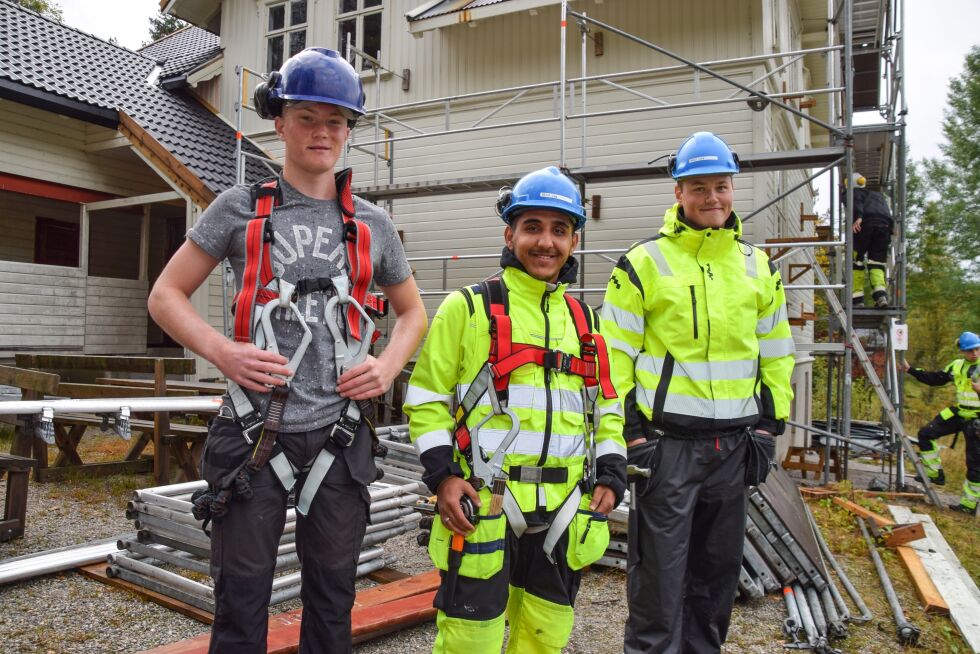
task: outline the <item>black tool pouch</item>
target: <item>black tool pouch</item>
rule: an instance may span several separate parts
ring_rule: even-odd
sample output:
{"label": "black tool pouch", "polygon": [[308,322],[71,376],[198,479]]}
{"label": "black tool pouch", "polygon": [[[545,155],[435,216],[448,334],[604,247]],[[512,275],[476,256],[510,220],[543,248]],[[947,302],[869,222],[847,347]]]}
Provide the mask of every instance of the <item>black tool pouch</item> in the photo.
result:
{"label": "black tool pouch", "polygon": [[661,457],[660,444],[660,437],[648,437],[646,442],[627,448],[627,467],[633,466],[650,470],[650,476],[638,475],[628,475],[627,480],[632,492],[637,497],[643,496],[653,484]]}
{"label": "black tool pouch", "polygon": [[773,461],[775,454],[775,437],[759,433],[754,430],[748,430],[747,437],[745,479],[745,486],[757,486],[765,482],[770,470],[775,465]]}

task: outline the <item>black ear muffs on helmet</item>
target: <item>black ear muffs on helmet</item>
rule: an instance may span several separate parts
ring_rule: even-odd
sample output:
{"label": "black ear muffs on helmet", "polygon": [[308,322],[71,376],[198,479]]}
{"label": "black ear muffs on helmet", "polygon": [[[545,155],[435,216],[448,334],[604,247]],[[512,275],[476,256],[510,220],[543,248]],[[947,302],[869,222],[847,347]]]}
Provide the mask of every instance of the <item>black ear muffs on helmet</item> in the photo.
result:
{"label": "black ear muffs on helmet", "polygon": [[495,205],[496,212],[499,216],[503,217],[507,208],[511,203],[513,195],[513,191],[511,187],[505,186],[500,189],[498,193],[498,198]]}
{"label": "black ear muffs on helmet", "polygon": [[271,96],[270,90],[277,87],[281,81],[281,74],[277,71],[270,73],[268,79],[257,86],[253,94],[254,105],[257,114],[264,119],[272,119],[281,115],[282,109],[282,100]]}

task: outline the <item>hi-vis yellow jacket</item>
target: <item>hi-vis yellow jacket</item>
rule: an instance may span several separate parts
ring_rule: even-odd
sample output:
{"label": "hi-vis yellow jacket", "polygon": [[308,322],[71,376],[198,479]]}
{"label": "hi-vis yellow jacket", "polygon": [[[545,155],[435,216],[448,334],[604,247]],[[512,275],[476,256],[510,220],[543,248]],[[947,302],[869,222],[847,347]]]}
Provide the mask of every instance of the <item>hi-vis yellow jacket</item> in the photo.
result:
{"label": "hi-vis yellow jacket", "polygon": [[[629,408],[634,404],[652,426],[677,437],[690,438],[752,425],[782,434],[793,394],[790,385],[795,349],[788,321],[781,278],[764,252],[740,240],[742,224],[734,213],[722,229],[695,229],[680,219],[678,204],[665,214],[665,223],[658,236],[634,245],[618,262],[611,276],[602,309],[603,329],[611,349],[614,383]],[[643,435],[631,423],[627,439]]]}
{"label": "hi-vis yellow jacket", "polygon": [[[489,321],[481,298],[469,287],[450,293],[435,315],[408,387],[404,409],[410,420],[410,435],[425,468],[424,480],[433,492],[446,475],[465,476],[464,461],[453,446],[452,435],[455,426],[451,406],[460,401],[483,365],[487,362],[490,344]],[[519,416],[521,430],[505,458],[505,471],[517,466],[568,468],[567,480],[557,483],[532,483],[508,481],[508,486],[529,522],[543,520],[546,514],[558,508],[582,477],[587,444],[582,378],[530,364],[515,369],[510,375],[508,406]],[[579,356],[580,343],[564,297],[567,284],[547,284],[514,267],[505,267],[502,278],[507,290],[513,343],[526,343]],[[625,489],[625,445],[622,437],[623,419],[620,399],[604,400],[600,392],[597,403],[596,464],[596,483],[611,486],[620,500]],[[493,418],[479,431],[480,444],[489,457],[509,430],[510,423],[505,415]],[[492,411],[486,393],[466,421],[471,427]]]}

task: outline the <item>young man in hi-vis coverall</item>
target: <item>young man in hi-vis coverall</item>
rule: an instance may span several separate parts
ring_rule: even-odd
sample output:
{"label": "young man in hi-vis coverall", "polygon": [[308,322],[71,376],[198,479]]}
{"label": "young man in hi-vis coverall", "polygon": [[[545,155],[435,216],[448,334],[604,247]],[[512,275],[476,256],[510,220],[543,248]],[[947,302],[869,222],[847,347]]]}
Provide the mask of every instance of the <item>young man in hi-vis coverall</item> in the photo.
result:
{"label": "young man in hi-vis coverall", "polygon": [[[623,414],[609,377],[607,350],[598,329],[598,316],[566,290],[578,267],[572,255],[586,218],[577,185],[552,166],[529,174],[501,193],[497,208],[506,224],[501,278],[452,292],[439,308],[411,379],[406,400],[411,436],[425,468],[424,480],[439,499],[429,544],[429,554],[443,577],[436,599],[438,632],[434,653],[499,654],[504,639],[505,617],[510,626],[507,653],[558,654],[569,640],[581,568],[600,558],[609,542],[606,514],[618,504],[625,490],[625,445],[622,439]],[[502,473],[489,480],[479,478],[479,464],[501,451]]]}
{"label": "young man in hi-vis coverall", "polygon": [[668,210],[658,235],[632,246],[613,269],[602,309],[603,327],[611,348],[616,387],[624,399],[629,465],[651,471],[650,477],[633,477],[629,533],[628,566],[629,613],[624,648],[628,654],[718,652],[726,637],[740,566],[745,525],[746,486],[763,482],[773,454],[775,435],[782,433],[790,407],[794,348],[779,274],[763,252],[741,240],[742,224],[733,210],[732,176],[738,172],[738,161],[725,142],[710,132],[698,132],[684,142],[671,162],[677,203]]}

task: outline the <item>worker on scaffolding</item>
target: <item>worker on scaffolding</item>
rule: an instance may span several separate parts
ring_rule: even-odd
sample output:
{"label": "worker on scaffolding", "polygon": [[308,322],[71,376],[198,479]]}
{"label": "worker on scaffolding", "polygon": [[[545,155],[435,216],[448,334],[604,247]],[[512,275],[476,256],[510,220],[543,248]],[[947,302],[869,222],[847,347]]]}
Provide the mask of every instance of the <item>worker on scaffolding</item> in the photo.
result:
{"label": "worker on scaffolding", "polygon": [[888,308],[888,297],[886,275],[887,261],[894,221],[885,197],[879,192],[866,188],[866,179],[859,173],[852,174],[854,203],[853,220],[853,238],[854,250],[852,266],[852,304],[859,307],[865,304],[865,288],[869,283],[872,290],[872,300],[875,308]]}
{"label": "worker on scaffolding", "polygon": [[945,476],[936,439],[942,436],[963,432],[966,439],[966,454],[967,472],[960,501],[949,506],[954,510],[976,515],[980,493],[980,360],[980,335],[965,330],[955,341],[962,357],[952,361],[940,371],[928,371],[910,366],[906,360],[902,362],[903,369],[917,380],[931,386],[940,386],[953,382],[958,396],[956,405],[945,408],[918,432],[919,453],[930,483],[937,485],[945,485]]}
{"label": "worker on scaffolding", "polygon": [[733,210],[733,177],[739,170],[738,159],[723,140],[710,132],[699,132],[686,139],[669,163],[677,203],[667,210],[659,235],[638,243],[619,259],[612,273],[602,308],[603,328],[611,346],[616,390],[623,396],[631,495],[627,579],[629,610],[625,634],[625,653],[719,652],[726,637],[741,564],[746,512],[746,488],[764,482],[774,455],[776,435],[783,433],[792,397],[790,379],[794,364],[794,348],[780,275],[764,252],[741,240],[742,223]]}
{"label": "worker on scaffolding", "polygon": [[[212,363],[229,380],[229,392],[209,431],[201,468],[209,490],[194,495],[195,516],[211,521],[211,573],[214,580],[215,613],[209,652],[265,653],[270,595],[290,491],[296,494],[296,551],[302,564],[300,653],[350,652],[356,566],[369,515],[368,485],[378,477],[367,400],[385,392],[420,343],[426,324],[425,311],[396,231],[385,211],[350,194],[350,170],[334,172],[355,119],[364,113],[360,76],[336,51],[309,47],[291,58],[254,91],[257,113],[274,121],[275,130],[285,145],[282,174],[267,183],[229,188],[211,203],[160,276],[148,298],[152,318],[179,342]],[[235,340],[228,340],[195,311],[189,297],[206,283],[212,270],[227,257],[236,275]],[[385,293],[398,317],[385,350],[376,358],[367,355],[375,323],[363,318],[371,280]]]}
{"label": "worker on scaffolding", "polygon": [[600,558],[609,544],[607,515],[624,496],[626,477],[622,410],[611,381],[607,351],[594,311],[566,290],[576,278],[577,260],[571,256],[586,218],[577,185],[553,166],[530,173],[501,193],[496,207],[505,224],[501,277],[452,292],[439,308],[412,375],[405,402],[411,436],[424,467],[424,480],[437,497],[438,519],[433,522],[428,551],[442,578],[436,600],[438,633],[434,653],[499,654],[504,640],[505,618],[509,624],[508,653],[558,654],[570,638],[581,569]]}

